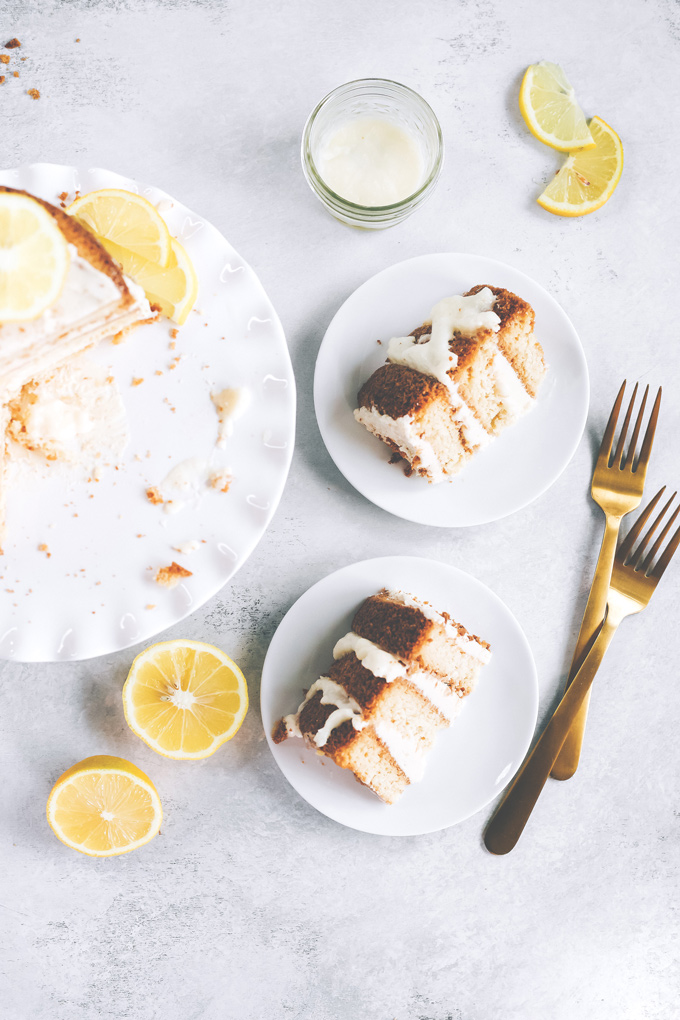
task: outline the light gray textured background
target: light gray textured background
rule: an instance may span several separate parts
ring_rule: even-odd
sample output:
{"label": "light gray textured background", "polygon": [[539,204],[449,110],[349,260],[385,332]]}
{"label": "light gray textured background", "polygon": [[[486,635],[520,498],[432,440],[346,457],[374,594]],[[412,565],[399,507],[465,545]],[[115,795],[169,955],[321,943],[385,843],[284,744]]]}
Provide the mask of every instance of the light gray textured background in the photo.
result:
{"label": "light gray textured background", "polygon": [[[665,398],[648,486],[680,484],[677,210],[680,7],[671,0],[610,4],[595,0],[401,0],[128,2],[0,2],[0,34],[22,40],[21,76],[0,86],[0,162],[7,167],[38,160],[101,166],[156,184],[215,223],[258,272],[286,328],[299,386],[299,438],[289,482],[273,526],[233,583],[172,633],[219,643],[241,664],[250,684],[253,705],[239,736],[212,758],[196,764],[162,760],[133,736],[122,718],[120,692],[132,651],[76,665],[1,665],[0,1014],[3,1020],[192,1020],[231,1017],[243,1020],[664,1020],[678,1016],[678,764],[680,564],[669,574],[648,613],[624,624],[595,691],[582,769],[572,783],[549,785],[518,848],[506,859],[489,856],[480,842],[485,813],[441,834],[406,839],[378,838],[341,828],[309,808],[283,780],[265,746],[258,709],[259,672],[271,635],[291,603],[319,577],[358,558],[409,551],[458,565],[491,586],[517,615],[533,647],[540,677],[542,718],[554,703],[574,639],[599,541],[600,517],[587,495],[594,448],[621,377],[665,384]],[[372,507],[342,479],[324,450],[312,409],[312,375],[317,346],[336,307],[368,276],[402,258],[435,251],[469,251],[508,261],[541,282],[562,303],[582,337],[592,375],[592,405],[585,439],[559,482],[532,506],[497,524],[450,532],[411,525]],[[332,86],[360,76],[393,77],[421,91],[440,116],[448,148],[444,173],[433,200],[402,227],[376,234],[353,232],[330,219],[308,190],[299,166],[299,136],[308,111]],[[586,111],[613,123],[624,141],[627,169],[608,207],[574,222],[549,216],[533,201],[561,159],[528,135],[515,102],[524,66],[545,57],[565,65]],[[161,837],[131,856],[97,862],[62,847],[45,825],[44,802],[56,776],[78,759],[102,751],[129,757],[153,776],[167,814]]]}

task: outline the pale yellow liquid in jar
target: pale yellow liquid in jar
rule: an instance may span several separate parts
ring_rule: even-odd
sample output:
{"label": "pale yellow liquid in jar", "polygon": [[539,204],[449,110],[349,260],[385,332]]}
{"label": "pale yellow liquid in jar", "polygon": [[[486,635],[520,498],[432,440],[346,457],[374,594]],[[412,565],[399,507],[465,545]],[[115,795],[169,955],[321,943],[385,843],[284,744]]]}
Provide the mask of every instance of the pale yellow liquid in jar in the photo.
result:
{"label": "pale yellow liquid in jar", "polygon": [[424,161],[421,148],[413,136],[393,122],[382,118],[356,117],[341,126],[324,141],[316,160],[318,170],[326,185],[343,198],[355,204],[370,207],[390,205],[404,200],[418,190],[424,180]]}

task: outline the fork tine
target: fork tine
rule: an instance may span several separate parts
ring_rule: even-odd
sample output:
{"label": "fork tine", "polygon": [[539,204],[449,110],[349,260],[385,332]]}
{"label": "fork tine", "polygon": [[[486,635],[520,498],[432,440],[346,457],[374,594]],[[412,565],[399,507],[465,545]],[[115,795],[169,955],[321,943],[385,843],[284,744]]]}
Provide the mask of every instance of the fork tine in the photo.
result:
{"label": "fork tine", "polygon": [[620,410],[626,385],[626,380],[624,380],[614,404],[606,427],[598,454],[598,459],[609,461],[613,439]]}
{"label": "fork tine", "polygon": [[638,385],[636,382],[622,426],[615,454],[613,459],[612,466],[616,465],[621,466],[624,443],[631,417],[638,389]]}
{"label": "fork tine", "polygon": [[664,485],[641,513],[623,541],[617,550],[616,558],[624,564],[634,543],[640,534],[645,524],[651,515],[662,496],[666,488]]}
{"label": "fork tine", "polygon": [[649,386],[647,384],[643,397],[631,438],[622,468],[626,467],[633,462],[644,412],[649,391]]}
{"label": "fork tine", "polygon": [[658,580],[663,574],[680,544],[680,528],[678,528],[674,534],[665,550],[650,575]]}
{"label": "fork tine", "polygon": [[662,387],[659,388],[646,430],[641,451],[636,464],[634,465],[633,469],[636,473],[642,467],[643,471],[646,471],[647,466],[653,442],[658,418],[662,392]]}
{"label": "fork tine", "polygon": [[663,519],[667,511],[671,505],[677,493],[673,494],[658,514],[642,537],[636,549],[629,555],[629,565],[635,569],[639,569],[638,565],[647,544]]}
{"label": "fork tine", "polygon": [[668,521],[648,554],[639,568],[647,574],[658,553],[666,537],[670,531],[680,511],[680,504],[674,512]]}

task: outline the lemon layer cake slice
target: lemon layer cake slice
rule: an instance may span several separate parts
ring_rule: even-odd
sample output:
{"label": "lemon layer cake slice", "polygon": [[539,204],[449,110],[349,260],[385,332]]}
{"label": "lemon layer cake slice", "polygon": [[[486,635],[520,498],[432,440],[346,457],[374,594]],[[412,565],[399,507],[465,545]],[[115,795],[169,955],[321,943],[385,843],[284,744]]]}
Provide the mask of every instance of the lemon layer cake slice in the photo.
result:
{"label": "lemon layer cake slice", "polygon": [[[389,804],[394,803],[407,787],[423,777],[428,754],[439,731],[452,725],[480,670],[490,657],[488,645],[422,602],[407,594],[382,592],[366,600],[355,616],[352,630],[334,645],[334,662],[326,674],[315,681],[296,712],[279,720],[272,736],[277,743],[289,737],[301,737],[314,750],[353,772],[356,778]],[[359,635],[359,630],[370,631],[374,639]],[[429,659],[425,652],[426,646],[433,646]],[[436,671],[424,662],[437,662]]]}
{"label": "lemon layer cake slice", "polygon": [[546,371],[542,348],[533,333],[535,313],[528,303],[504,288],[478,285],[465,294],[441,300],[433,309],[430,319],[406,337],[390,339],[387,363],[376,370],[359,392],[356,420],[408,462],[409,470],[438,483],[456,474],[471,457],[501,431],[531,409]]}
{"label": "lemon layer cake slice", "polygon": [[[88,230],[60,209],[29,195],[51,214],[68,245],[70,256],[68,272],[59,297],[40,315],[29,321],[0,323],[0,399],[3,403],[17,395],[25,384],[46,375],[72,357],[106,338],[128,330],[139,323],[153,319],[154,315],[142,289],[123,275],[120,267]],[[5,193],[28,194],[3,187],[0,191]]]}

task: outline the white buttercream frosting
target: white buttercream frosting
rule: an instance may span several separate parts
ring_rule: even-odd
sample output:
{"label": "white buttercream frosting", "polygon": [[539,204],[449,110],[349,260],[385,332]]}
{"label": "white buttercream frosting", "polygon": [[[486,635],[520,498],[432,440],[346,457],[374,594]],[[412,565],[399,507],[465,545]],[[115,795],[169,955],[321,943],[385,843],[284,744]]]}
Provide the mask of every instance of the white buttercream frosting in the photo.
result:
{"label": "white buttercream frosting", "polygon": [[352,653],[360,660],[363,666],[375,676],[391,682],[397,678],[405,675],[405,667],[398,659],[369,640],[361,637],[351,630],[337,642],[333,650],[333,655],[336,660]]}
{"label": "white buttercream frosting", "polygon": [[376,408],[359,407],[353,412],[356,420],[370,431],[393,442],[401,449],[409,452],[412,460],[416,455],[419,459],[420,467],[433,482],[444,481],[444,475],[438,458],[432,445],[419,434],[412,416],[404,416],[396,419],[380,413]]}
{"label": "white buttercream frosting", "polygon": [[470,337],[483,329],[498,331],[500,319],[492,310],[496,295],[488,288],[484,288],[475,294],[467,296],[455,296],[444,299],[436,304],[431,313],[431,333],[417,338],[411,336],[391,339],[388,348],[388,360],[393,363],[400,364],[437,379],[449,388],[452,381],[448,373],[456,366],[457,360],[449,345],[455,333]]}
{"label": "white buttercream frosting", "polygon": [[314,697],[317,692],[322,691],[321,704],[326,705],[334,705],[335,709],[328,717],[325,723],[312,738],[317,748],[322,748],[326,743],[333,729],[345,722],[351,720],[354,728],[358,730],[367,725],[362,716],[362,710],[356,701],[350,697],[346,690],[328,677],[321,676],[310,688],[304,700],[295,714],[285,716],[283,720],[288,736],[302,736],[299,726],[299,717],[306,703]]}

